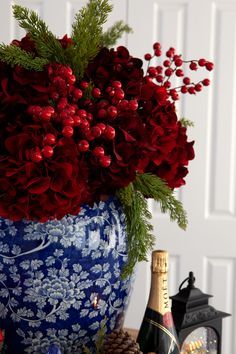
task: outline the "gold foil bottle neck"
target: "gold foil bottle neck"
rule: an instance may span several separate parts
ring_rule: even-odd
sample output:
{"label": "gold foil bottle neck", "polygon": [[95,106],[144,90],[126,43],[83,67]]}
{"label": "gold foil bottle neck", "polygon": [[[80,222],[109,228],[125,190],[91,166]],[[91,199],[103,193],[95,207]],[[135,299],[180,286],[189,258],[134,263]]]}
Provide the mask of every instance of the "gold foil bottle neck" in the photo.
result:
{"label": "gold foil bottle neck", "polygon": [[164,250],[157,250],[152,252],[152,264],[151,269],[152,267],[152,272],[157,273],[167,273],[168,271],[168,252]]}

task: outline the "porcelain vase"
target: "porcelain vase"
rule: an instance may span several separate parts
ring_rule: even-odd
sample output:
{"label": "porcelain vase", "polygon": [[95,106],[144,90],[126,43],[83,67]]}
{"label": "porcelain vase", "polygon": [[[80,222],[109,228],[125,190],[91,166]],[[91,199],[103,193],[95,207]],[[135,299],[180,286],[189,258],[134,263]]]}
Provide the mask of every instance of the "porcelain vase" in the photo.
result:
{"label": "porcelain vase", "polygon": [[96,340],[97,334],[101,326],[101,321],[105,319],[106,327],[108,332],[117,327],[121,326],[128,303],[133,281],[133,275],[122,281],[121,272],[127,260],[127,251],[125,218],[119,201],[113,197],[104,202],[96,203],[93,207],[83,206],[78,216],[66,216],[60,220],[54,220],[43,223],[28,221],[22,221],[14,222],[0,218],[0,328],[5,329],[5,353],[10,354],[19,354],[23,353],[42,354],[47,353],[50,344],[56,344],[64,354],[82,353],[84,344],[90,349]]}

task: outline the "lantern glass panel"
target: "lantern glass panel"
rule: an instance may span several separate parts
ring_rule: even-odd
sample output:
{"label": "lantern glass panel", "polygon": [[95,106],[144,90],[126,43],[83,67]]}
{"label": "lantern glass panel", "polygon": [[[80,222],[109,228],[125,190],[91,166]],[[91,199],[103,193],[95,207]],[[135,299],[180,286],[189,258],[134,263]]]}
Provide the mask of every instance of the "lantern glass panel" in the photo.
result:
{"label": "lantern glass panel", "polygon": [[218,338],[216,333],[212,328],[208,327],[199,327],[199,328],[195,330],[191,333],[188,335],[183,344],[181,350],[181,354],[217,354],[218,350],[217,351],[218,345]]}

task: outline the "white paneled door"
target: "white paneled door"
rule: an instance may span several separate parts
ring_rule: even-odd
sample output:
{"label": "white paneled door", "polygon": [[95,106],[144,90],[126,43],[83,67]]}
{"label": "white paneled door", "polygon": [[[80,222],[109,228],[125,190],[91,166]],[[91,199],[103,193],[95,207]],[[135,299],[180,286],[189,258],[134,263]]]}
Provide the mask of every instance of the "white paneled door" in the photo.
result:
{"label": "white paneled door", "polygon": [[[161,215],[157,205],[150,203],[153,214],[153,222],[157,238],[156,247],[170,250],[170,294],[176,293],[179,284],[187,276],[189,271],[194,271],[197,281],[196,285],[206,292],[215,295],[211,302],[215,307],[234,315],[224,321],[223,354],[236,354],[236,325],[235,321],[236,309],[236,182],[236,0],[114,0],[114,10],[109,23],[111,24],[118,19],[127,20],[133,29],[133,33],[121,39],[121,43],[128,45],[131,54],[140,56],[151,50],[154,41],[161,41],[164,50],[173,45],[186,59],[197,59],[202,56],[214,61],[215,65],[211,87],[206,89],[195,97],[188,95],[179,106],[179,115],[189,118],[196,123],[189,133],[190,137],[195,140],[196,159],[189,166],[190,174],[186,177],[187,184],[178,193],[188,213],[189,225],[186,232],[182,231],[165,216]],[[24,0],[20,1],[0,0],[0,41],[7,42],[22,35],[22,31],[18,28],[11,15],[11,4],[16,3],[27,6],[37,11],[48,23],[51,29],[60,36],[70,31],[70,25],[76,12],[87,0]],[[145,309],[149,288],[149,264],[142,264],[138,267],[135,287],[125,325],[138,329]]]}

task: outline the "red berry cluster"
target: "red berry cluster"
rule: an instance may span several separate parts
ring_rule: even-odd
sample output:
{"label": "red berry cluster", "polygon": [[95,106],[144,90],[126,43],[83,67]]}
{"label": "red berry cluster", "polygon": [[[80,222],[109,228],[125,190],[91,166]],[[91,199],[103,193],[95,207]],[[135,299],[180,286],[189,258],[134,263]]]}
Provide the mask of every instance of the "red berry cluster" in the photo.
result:
{"label": "red berry cluster", "polygon": [[[190,70],[195,71],[202,67],[209,71],[213,70],[214,64],[206,59],[202,58],[198,60],[188,60],[190,61],[183,60],[181,55],[176,54],[176,50],[172,47],[167,50],[166,55],[166,59],[163,60],[161,65],[154,66],[150,66],[150,61],[155,57],[159,57],[162,55],[161,46],[158,42],[153,45],[154,53],[152,56],[150,53],[145,54],[144,59],[149,62],[149,66],[147,72],[147,78],[151,79],[151,80],[155,79],[157,83],[166,88],[169,96],[173,101],[179,100],[179,93],[184,93],[195,94],[201,91],[204,86],[209,86],[210,80],[206,78],[196,83],[193,82],[189,77],[185,76],[184,71],[183,65],[188,65]],[[173,88],[171,80],[172,76],[183,77],[183,83],[181,86]]]}
{"label": "red berry cluster", "polygon": [[89,82],[83,81],[77,83],[79,87],[75,86],[75,78],[70,68],[56,64],[48,67],[50,82],[49,89],[50,95],[53,100],[53,106],[48,106],[30,105],[27,110],[35,123],[43,125],[47,123],[46,129],[50,123],[57,131],[56,135],[50,133],[45,135],[40,146],[36,146],[31,150],[30,159],[34,162],[40,162],[53,156],[56,147],[64,144],[64,138],[72,138],[76,141],[78,152],[80,153],[90,152],[96,159],[100,166],[107,167],[111,164],[111,156],[106,154],[104,146],[110,141],[115,139],[116,131],[112,124],[120,112],[129,110],[135,112],[138,108],[138,103],[136,99],[128,100],[124,99],[125,95],[120,81],[113,81],[108,85],[103,93],[98,87],[93,87],[91,91],[91,99],[84,99],[84,92],[90,88]]}

